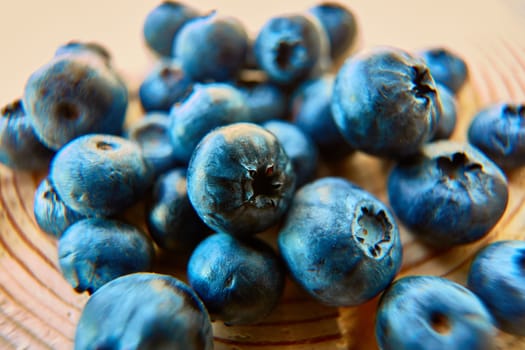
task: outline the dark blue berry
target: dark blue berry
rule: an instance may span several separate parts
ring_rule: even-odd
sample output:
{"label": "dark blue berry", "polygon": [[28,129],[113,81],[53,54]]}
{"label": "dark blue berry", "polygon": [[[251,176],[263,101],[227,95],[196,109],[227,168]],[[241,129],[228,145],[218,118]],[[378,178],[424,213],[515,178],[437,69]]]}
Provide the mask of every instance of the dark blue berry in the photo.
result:
{"label": "dark blue berry", "polygon": [[375,197],[344,179],[329,177],[319,179],[304,186],[298,190],[294,197],[283,227],[279,232],[278,241],[280,252],[292,276],[304,289],[318,300],[326,304],[336,306],[351,306],[361,304],[379,294],[394,278],[401,266],[402,249],[397,226],[388,208]]}
{"label": "dark blue berry", "polygon": [[278,257],[271,247],[262,241],[255,238],[240,240],[228,234],[214,234],[200,243],[192,254],[188,264],[187,271],[188,279],[190,284],[203,301],[212,318],[222,321],[229,325],[250,324],[258,322],[268,315],[276,307],[284,288],[285,269]]}
{"label": "dark blue berry", "polygon": [[421,51],[419,54],[423,59],[428,67],[435,81],[447,87],[455,95],[465,83],[468,76],[468,68],[466,63],[460,56],[446,48],[440,47],[436,47]]}
{"label": "dark blue berry", "polygon": [[439,84],[436,84],[438,94],[440,98],[441,104],[441,111],[440,111],[437,125],[433,140],[446,139],[450,138],[454,130],[456,125],[457,115],[457,109],[455,97],[450,90],[443,85]]}
{"label": "dark blue berry", "polygon": [[23,102],[36,134],[43,143],[53,149],[58,149],[71,140],[82,135],[93,133],[121,134],[128,102],[127,88],[118,75],[101,60],[98,56],[91,53],[70,55],[61,55],[54,58],[31,75],[26,84]]}
{"label": "dark blue berry", "polygon": [[79,213],[89,216],[106,216],[118,213],[135,203],[148,188],[152,180],[152,172],[143,158],[141,149],[134,142],[115,136],[95,134],[91,134],[80,137],[69,143],[58,152],[52,162],[49,176],[59,196],[66,205]]}
{"label": "dark blue berry", "polygon": [[44,178],[36,190],[34,197],[34,215],[37,223],[43,231],[56,237],[60,237],[65,230],[74,223],[87,217],[78,213],[66,206],[59,196],[48,178]]}
{"label": "dark blue berry", "polygon": [[207,16],[195,19],[184,26],[176,37],[174,49],[174,54],[180,61],[183,69],[192,79],[200,81],[228,81],[236,78],[244,64],[248,46],[248,38],[242,23],[235,18],[220,15],[215,12]]}
{"label": "dark blue berry", "polygon": [[408,276],[400,279],[393,283],[385,292],[381,298],[376,317],[375,333],[381,350],[435,350],[439,349],[462,350],[466,349],[487,350],[494,350],[496,333],[491,316],[482,302],[477,296],[461,285],[441,277],[433,276]]}
{"label": "dark blue berry", "polygon": [[425,145],[420,154],[402,161],[391,171],[388,180],[388,194],[393,210],[402,222],[406,224],[417,237],[430,244],[443,247],[473,242],[487,234],[498,221],[506,208],[508,197],[507,180],[499,168],[479,151],[470,145],[449,141],[439,141]]}
{"label": "dark blue berry", "polygon": [[25,170],[29,171],[44,170],[48,167],[54,152],[43,145],[36,136],[29,118],[24,109],[21,100],[17,100],[12,103],[5,106],[1,109],[0,124],[0,163],[17,170]]}
{"label": "dark blue berry", "polygon": [[166,349],[213,350],[213,337],[210,319],[202,302],[191,288],[172,276],[149,273],[135,273],[118,278],[106,284],[91,296],[83,310],[75,334],[75,350],[107,350],[130,349],[153,350]]}
{"label": "dark blue berry", "polygon": [[341,132],[352,147],[374,155],[394,157],[403,156],[416,153],[423,144],[430,140],[434,133],[439,116],[440,104],[434,81],[428,69],[422,61],[399,49],[384,47],[350,56],[336,76],[331,107],[334,119]]}
{"label": "dark blue berry", "polygon": [[506,170],[516,168],[525,165],[525,105],[509,103],[501,103],[488,106],[477,113],[472,120],[468,130],[468,139],[470,143],[479,149],[488,157],[498,165]]}
{"label": "dark blue berry", "polygon": [[166,60],[159,62],[148,75],[139,87],[139,96],[143,109],[148,112],[155,111],[163,111],[168,112],[175,103],[180,103],[191,93],[193,86],[193,82],[182,69],[179,62],[175,60],[170,61]]}
{"label": "dark blue berry", "polygon": [[115,220],[94,218],[79,221],[70,226],[63,234],[58,241],[58,259],[61,271],[64,277],[78,293],[86,291],[91,294],[108,282],[123,275],[138,272],[144,272],[150,269],[154,254],[153,247],[149,238],[135,227]]}
{"label": "dark blue berry", "polygon": [[149,231],[153,239],[161,248],[173,251],[188,251],[193,248],[204,238],[213,231],[205,225],[195,211],[189,200],[187,192],[186,175],[186,170],[181,168],[177,168],[162,175],[157,181],[153,190],[153,195],[147,210],[147,223]]}
{"label": "dark blue berry", "polygon": [[236,123],[212,131],[200,142],[192,156],[188,169],[188,196],[196,211],[206,224],[215,230],[241,236],[251,235],[265,230],[276,224],[286,212],[295,188],[295,175],[292,164],[276,137],[265,129],[255,124],[247,123]]}
{"label": "dark blue berry", "polygon": [[199,16],[197,10],[185,4],[174,1],[164,1],[149,12],[145,20],[143,28],[144,38],[147,45],[160,56],[169,57],[173,55],[173,43],[180,29],[189,21]]}
{"label": "dark blue berry", "polygon": [[517,240],[507,240],[492,243],[478,252],[471,265],[468,277],[468,286],[486,305],[496,320],[498,327],[507,332],[525,337],[525,242]]}

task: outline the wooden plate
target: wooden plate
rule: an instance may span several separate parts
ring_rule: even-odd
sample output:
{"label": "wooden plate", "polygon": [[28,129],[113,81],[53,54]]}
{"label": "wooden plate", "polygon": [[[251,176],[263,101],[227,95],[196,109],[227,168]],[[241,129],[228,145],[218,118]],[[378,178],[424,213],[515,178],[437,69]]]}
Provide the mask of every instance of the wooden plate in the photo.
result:
{"label": "wooden plate", "polygon": [[[442,44],[464,57],[470,67],[469,81],[459,94],[459,124],[453,136],[455,140],[465,140],[465,131],[472,116],[479,108],[498,101],[525,102],[525,5],[518,0],[476,2],[444,0],[438,3],[407,0],[392,2],[357,0],[347,4],[358,16],[361,31],[359,41],[354,50],[381,44],[387,44],[411,50]],[[88,295],[77,295],[62,278],[57,265],[56,241],[39,231],[33,216],[33,192],[45,174],[14,172],[0,165],[0,349],[71,349],[76,323]],[[96,0],[89,6],[106,10],[95,20],[80,9],[64,1],[53,0],[50,5],[46,23],[38,22],[43,15],[36,10],[33,23],[24,18],[30,30],[14,26],[23,18],[14,16],[7,18],[0,30],[6,51],[6,62],[0,69],[0,75],[13,83],[0,87],[1,96],[5,103],[18,96],[29,73],[46,61],[56,46],[73,38],[97,40],[113,48],[116,62],[134,87],[139,83],[151,65],[151,58],[140,45],[129,45],[121,40],[126,34],[138,43],[143,17],[158,2],[146,1],[135,7],[123,7]],[[253,326],[227,327],[218,323],[214,324],[216,349],[287,349],[294,350],[317,349],[376,349],[373,324],[377,298],[360,307],[336,309],[320,305],[312,300],[290,282],[277,310],[266,321]],[[510,182],[510,196],[508,208],[497,226],[480,242],[444,251],[434,251],[424,247],[403,230],[404,254],[403,267],[400,275],[427,274],[442,275],[464,284],[470,259],[480,247],[491,241],[503,239],[525,239],[525,168],[507,174]],[[323,168],[320,174],[345,176],[386,201],[385,186],[386,174],[391,164],[359,153],[339,164]],[[278,13],[303,10],[315,2],[270,0],[260,4],[226,0],[217,5],[212,1],[198,1],[194,6],[209,9],[215,6],[242,19],[253,32],[269,17]],[[65,16],[79,27],[93,28],[94,23],[128,29],[89,36],[89,32],[70,34],[66,28],[44,26]],[[49,51],[37,54],[39,64],[24,55],[13,53],[21,41],[31,37],[37,48],[47,43]],[[525,349],[525,339],[500,333],[498,339],[500,349]],[[160,263],[156,271],[178,273],[180,266]],[[12,5],[9,12],[21,15],[23,5]],[[115,21],[116,15],[125,16],[130,20]],[[8,26],[13,32],[4,34]],[[138,47],[141,51],[129,55]],[[42,31],[34,30],[44,25]]]}

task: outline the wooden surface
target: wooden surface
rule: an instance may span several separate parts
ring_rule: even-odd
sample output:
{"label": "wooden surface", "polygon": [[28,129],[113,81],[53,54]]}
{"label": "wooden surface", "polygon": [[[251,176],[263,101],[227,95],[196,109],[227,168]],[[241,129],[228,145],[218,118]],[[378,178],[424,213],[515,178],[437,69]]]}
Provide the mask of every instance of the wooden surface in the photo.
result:
{"label": "wooden surface", "polygon": [[[395,45],[410,50],[436,45],[445,45],[466,59],[470,72],[468,84],[459,94],[459,124],[452,138],[465,140],[465,130],[473,114],[481,107],[496,101],[525,102],[525,2],[516,0],[495,1],[442,1],[438,2],[405,0],[393,2],[357,0],[348,3],[358,17],[361,30],[358,43],[354,49],[381,44]],[[56,241],[41,232],[35,223],[32,212],[34,190],[44,174],[16,173],[0,165],[0,349],[71,349],[76,323],[88,295],[77,295],[62,278],[57,266]],[[58,44],[74,38],[95,39],[107,43],[114,53],[116,63],[133,85],[138,83],[150,67],[151,58],[140,44],[140,26],[145,15],[157,2],[152,1],[126,2],[129,6],[115,10],[101,1],[92,1],[90,7],[107,8],[111,16],[101,16],[96,23],[92,9],[83,16],[74,11],[75,1],[64,6],[66,24],[78,26],[49,28],[44,21],[52,19],[56,12],[27,21],[21,12],[25,3],[0,6],[2,13],[12,13],[1,23],[7,28],[0,28],[6,58],[0,70],[3,83],[0,89],[3,104],[20,95],[27,76],[47,59]],[[214,324],[216,349],[287,349],[294,350],[317,349],[376,349],[373,321],[377,299],[357,308],[332,308],[318,305],[289,282],[283,300],[276,311],[265,321],[255,326],[233,327]],[[404,257],[401,275],[420,274],[436,274],[463,283],[472,256],[483,244],[503,238],[525,239],[525,168],[509,173],[510,191],[509,204],[503,217],[489,235],[480,242],[444,251],[433,251],[423,247],[403,230]],[[385,182],[387,172],[391,164],[362,154],[356,154],[337,166],[323,167],[319,174],[345,176],[386,201]],[[301,1],[266,1],[260,3],[232,1],[219,2],[205,1],[195,2],[195,6],[207,9],[215,6],[242,19],[253,32],[271,15],[293,10],[298,11],[314,3]],[[525,349],[525,339],[500,333],[498,339],[500,349]],[[98,29],[92,37],[78,29],[95,24],[134,28],[112,32]],[[177,273],[181,268],[175,263],[166,264],[170,257],[162,257],[156,271]],[[37,49],[47,44],[45,52],[30,52],[32,42]],[[128,21],[115,21],[115,16],[129,13]],[[47,1],[57,10],[61,1]],[[135,45],[123,43],[125,33]],[[32,31],[30,42],[24,40]],[[27,26],[14,26],[23,21]]]}

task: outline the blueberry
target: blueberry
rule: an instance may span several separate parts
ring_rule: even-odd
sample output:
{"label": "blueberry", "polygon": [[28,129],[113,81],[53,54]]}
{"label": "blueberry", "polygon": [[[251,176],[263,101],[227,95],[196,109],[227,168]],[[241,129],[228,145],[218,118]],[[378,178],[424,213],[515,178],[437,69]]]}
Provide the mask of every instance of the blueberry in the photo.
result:
{"label": "blueberry", "polygon": [[194,248],[202,239],[212,232],[210,228],[205,225],[195,211],[189,200],[187,192],[186,170],[182,168],[176,168],[162,175],[156,182],[153,191],[153,195],[148,207],[146,216],[148,228],[151,235],[154,240],[161,248],[173,251],[187,251]]}
{"label": "blueberry", "polygon": [[261,125],[274,134],[278,140],[291,161],[296,175],[296,187],[299,187],[313,179],[316,173],[317,168],[318,152],[316,147],[311,138],[295,125],[289,122],[280,120],[270,120]]}
{"label": "blueberry", "polygon": [[433,77],[436,82],[442,84],[455,94],[458,92],[465,83],[468,75],[468,68],[466,63],[460,56],[448,49],[443,47],[436,47],[420,51],[418,56],[421,56],[430,70]]}
{"label": "blueberry", "polygon": [[195,85],[193,92],[182,104],[174,106],[170,112],[171,124],[170,133],[176,157],[181,163],[187,163],[199,141],[209,132],[217,127],[237,122],[242,122],[249,121],[250,115],[250,111],[242,93],[237,89],[231,85],[222,83]]}
{"label": "blueberry", "polygon": [[439,84],[436,84],[438,94],[440,97],[441,105],[442,107],[440,112],[436,129],[433,140],[446,139],[450,138],[454,130],[456,125],[457,115],[457,110],[456,101],[454,96],[450,90],[443,85]]}
{"label": "blueberry", "polygon": [[175,60],[169,61],[165,60],[159,62],[148,75],[139,87],[139,97],[144,110],[148,112],[153,111],[164,111],[168,112],[175,103],[181,102],[192,92],[193,82],[182,69],[179,62]]}
{"label": "blueberry", "polygon": [[60,237],[65,230],[74,223],[87,217],[84,216],[67,207],[57,194],[48,177],[41,181],[41,182],[36,190],[34,197],[34,214],[37,224],[43,231],[56,237]]}
{"label": "blueberry", "polygon": [[269,245],[255,238],[240,240],[230,235],[222,233],[213,235],[207,238],[199,244],[192,254],[187,267],[187,275],[190,284],[203,301],[212,318],[224,321],[228,325],[252,324],[262,320],[275,308],[282,294],[284,288],[285,272],[284,267],[276,254]]}
{"label": "blueberry", "polygon": [[137,273],[118,278],[108,283],[101,288],[89,299],[82,312],[75,334],[75,350],[89,350],[102,349],[107,350],[130,349],[153,350],[166,349],[213,350],[213,337],[210,319],[202,302],[191,288],[176,278],[166,275],[147,273]]}
{"label": "blueberry", "polygon": [[524,272],[525,260],[525,242],[515,240],[493,242],[478,252],[471,265],[468,276],[468,286],[486,305],[496,320],[498,327],[507,332],[525,337],[525,276]]}
{"label": "blueberry", "polygon": [[67,43],[58,47],[58,48],[55,52],[55,57],[63,55],[89,53],[94,54],[104,61],[109,68],[111,65],[111,55],[109,51],[102,45],[96,42],[71,41]]}
{"label": "blueberry", "polygon": [[331,109],[331,103],[334,80],[334,75],[326,74],[318,78],[311,79],[300,85],[294,93],[292,99],[292,117],[293,121],[296,125],[313,139],[324,158],[329,159],[339,159],[352,153],[353,149],[344,139],[334,121]]}
{"label": "blueberry", "polygon": [[310,8],[308,11],[320,21],[324,30],[326,31],[330,47],[330,54],[333,59],[343,55],[352,45],[355,40],[357,32],[357,22],[355,17],[351,10],[341,4],[328,2],[324,2]]}
{"label": "blueberry", "polygon": [[468,139],[470,143],[479,149],[494,162],[506,170],[516,168],[525,165],[525,105],[521,104],[505,103],[499,103],[488,106],[477,113],[472,120],[468,130]]}
{"label": "blueberry", "polygon": [[392,170],[388,178],[388,194],[392,208],[401,221],[407,225],[415,235],[431,245],[443,247],[473,242],[487,234],[498,221],[506,208],[508,197],[507,180],[499,168],[475,148],[467,144],[449,141],[438,141],[425,146],[418,155],[403,160]]}
{"label": "blueberry", "polygon": [[17,170],[24,170],[31,171],[47,169],[54,152],[43,145],[36,136],[31,123],[25,111],[21,101],[18,99],[2,108],[0,120],[0,163]]}
{"label": "blueberry", "polygon": [[469,349],[484,350],[495,349],[494,341],[496,334],[492,319],[484,304],[472,292],[460,285],[444,278],[435,276],[408,276],[400,279],[393,283],[385,292],[381,298],[376,317],[376,336],[381,350],[426,350],[443,349],[458,350]]}
{"label": "blueberry", "polygon": [[147,114],[143,118],[132,124],[127,132],[127,137],[132,141],[136,142],[140,146],[145,161],[153,172],[155,177],[178,165],[173,145],[172,146],[170,135],[170,120],[169,115],[161,112],[154,112]]}
{"label": "blueberry", "polygon": [[419,148],[433,136],[441,107],[435,84],[429,71],[422,61],[399,49],[385,47],[359,53],[350,57],[339,71],[335,82],[331,107],[336,124],[347,141],[352,147],[377,156],[396,157],[416,153]]}
{"label": "blueberry", "polygon": [[180,61],[184,71],[195,80],[202,81],[226,81],[235,79],[243,66],[248,48],[248,38],[245,30],[241,22],[234,18],[221,15],[214,12],[206,17],[198,18],[190,22],[182,28],[175,41],[174,54]]}
{"label": "blueberry", "polygon": [[295,188],[295,175],[291,162],[275,136],[263,128],[252,123],[237,123],[219,128],[211,132],[200,142],[192,156],[188,169],[188,196],[196,211],[206,224],[215,230],[241,236],[251,235],[269,228],[278,222],[287,210]]}
{"label": "blueberry", "polygon": [[247,82],[243,81],[238,86],[239,89],[244,96],[247,105],[250,111],[249,121],[255,123],[262,123],[269,120],[276,119],[282,119],[286,117],[288,106],[288,101],[286,92],[278,85],[268,82]]}
{"label": "blueberry", "polygon": [[290,85],[308,77],[313,72],[322,56],[322,39],[321,34],[312,20],[303,15],[283,15],[269,20],[261,29],[256,39],[254,46],[254,51],[258,66],[267,73],[271,80],[281,84]]}
{"label": "blueberry", "polygon": [[397,226],[387,207],[372,195],[342,178],[329,177],[319,179],[304,186],[296,193],[278,238],[280,252],[293,278],[309,293],[318,300],[331,306],[352,306],[364,303],[378,294],[393,280],[401,265],[402,249]]}
{"label": "blueberry", "polygon": [[152,173],[144,160],[139,146],[132,142],[117,136],[90,134],[78,138],[64,146],[56,155],[52,162],[49,175],[58,195],[68,207],[82,214],[89,216],[107,216],[120,212],[135,203],[149,186],[152,180]]}
{"label": "blueberry", "polygon": [[58,242],[58,259],[61,271],[64,277],[78,293],[86,291],[91,294],[108,282],[122,275],[138,272],[148,271],[151,266],[154,253],[152,244],[146,235],[133,226],[114,220],[99,218],[91,218],[78,221],[65,230]]}
{"label": "blueberry", "polygon": [[121,134],[128,102],[127,88],[119,76],[100,59],[92,54],[77,54],[73,55],[59,55],[33,73],[26,83],[23,102],[36,134],[45,145],[53,149],[58,149],[71,140],[84,134],[93,133]]}
{"label": "blueberry", "polygon": [[147,45],[160,56],[169,57],[173,55],[173,43],[180,30],[186,23],[199,16],[197,10],[185,4],[174,1],[164,1],[150,11],[146,17],[143,28],[144,37]]}

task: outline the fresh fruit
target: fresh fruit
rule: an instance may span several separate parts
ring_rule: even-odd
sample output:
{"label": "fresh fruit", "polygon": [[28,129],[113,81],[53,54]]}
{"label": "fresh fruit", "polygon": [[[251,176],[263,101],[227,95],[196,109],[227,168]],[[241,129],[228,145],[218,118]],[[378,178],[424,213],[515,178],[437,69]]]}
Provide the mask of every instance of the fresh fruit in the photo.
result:
{"label": "fresh fruit", "polygon": [[361,304],[377,295],[391,283],[401,266],[402,249],[397,225],[388,208],[372,195],[342,178],[328,177],[316,180],[302,187],[295,195],[284,224],[279,233],[278,240],[279,249],[292,277],[309,293],[318,300],[326,304],[336,306],[353,306]]}
{"label": "fresh fruit", "polygon": [[75,334],[74,350],[117,349],[132,349],[151,350],[166,349],[213,350],[213,339],[211,323],[206,310],[202,302],[191,288],[176,278],[166,275],[147,273],[135,273],[118,278],[106,284],[90,297],[83,310]]}
{"label": "fresh fruit", "polygon": [[429,69],[435,81],[447,87],[453,94],[457,94],[466,81],[468,76],[468,68],[466,62],[458,55],[447,48],[443,47],[433,47],[420,51],[418,54],[425,62]]}
{"label": "fresh fruit", "polygon": [[425,145],[420,153],[412,157],[400,161],[389,174],[387,191],[392,208],[401,221],[406,224],[413,234],[425,242],[438,247],[446,247],[474,242],[487,234],[502,216],[508,202],[508,188],[506,178],[499,168],[479,151],[468,144],[451,141],[439,141]]}
{"label": "fresh fruit", "polygon": [[49,177],[62,201],[70,208],[86,216],[107,216],[118,213],[135,203],[149,187],[153,178],[153,174],[144,159],[140,147],[133,142],[120,137],[100,134],[91,134],[80,137],[69,143],[58,152],[52,162]]}
{"label": "fresh fruit", "polygon": [[142,232],[133,226],[114,220],[98,218],[91,218],[78,221],[65,230],[58,242],[58,260],[61,271],[64,277],[78,293],[86,291],[91,294],[98,290],[101,286],[118,277],[132,273],[150,271],[154,255],[153,247],[149,238]]}
{"label": "fresh fruit", "polygon": [[218,233],[207,238],[198,245],[192,254],[188,263],[187,272],[189,283],[203,301],[212,318],[223,321],[228,325],[253,324],[263,319],[276,307],[284,288],[285,269],[278,257],[271,247],[256,238],[249,238],[240,240],[228,234]]}
{"label": "fresh fruit", "polygon": [[508,170],[525,165],[525,105],[510,103],[497,103],[486,107],[479,111],[472,120],[468,130],[468,139],[470,143],[479,149],[488,157],[502,168]]}
{"label": "fresh fruit", "polygon": [[441,277],[433,276],[409,276],[400,279],[393,283],[381,297],[376,317],[375,330],[380,349],[385,350],[405,350],[456,349],[489,350],[496,349],[494,340],[496,333],[492,318],[483,303],[477,296],[461,285]]}
{"label": "fresh fruit", "polygon": [[214,230],[240,236],[252,235],[265,230],[276,224],[282,217],[288,208],[295,189],[295,175],[292,164],[276,137],[264,128],[252,123],[236,123],[213,130],[197,146],[188,167],[188,195],[193,206],[204,222]]}
{"label": "fresh fruit", "polygon": [[441,106],[434,81],[428,69],[421,60],[400,49],[388,47],[382,47],[359,53],[348,58],[337,74],[334,87],[331,107],[335,122],[348,143],[354,148],[377,156],[400,157],[416,153],[434,134],[440,112]]}
{"label": "fresh fruit", "polygon": [[468,275],[468,288],[474,292],[485,304],[497,322],[497,326],[507,332],[525,337],[525,276],[524,272],[525,254],[525,242],[518,240],[505,240],[491,243],[478,252],[471,265]]}

